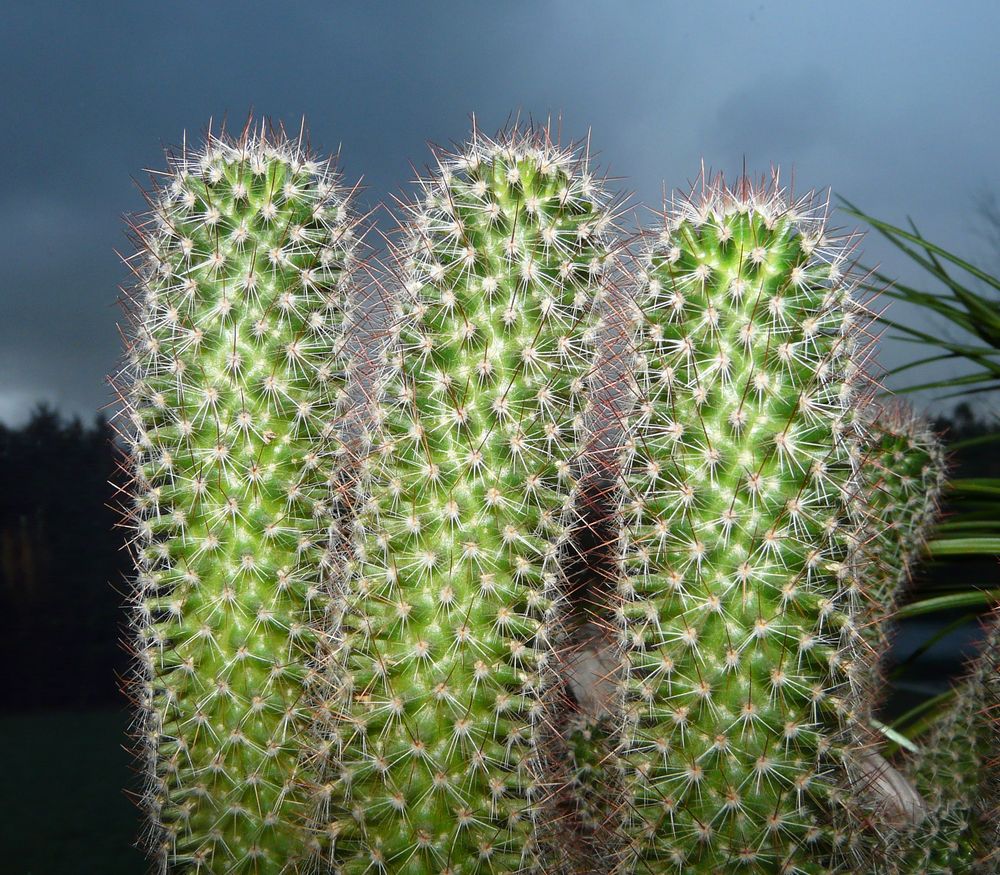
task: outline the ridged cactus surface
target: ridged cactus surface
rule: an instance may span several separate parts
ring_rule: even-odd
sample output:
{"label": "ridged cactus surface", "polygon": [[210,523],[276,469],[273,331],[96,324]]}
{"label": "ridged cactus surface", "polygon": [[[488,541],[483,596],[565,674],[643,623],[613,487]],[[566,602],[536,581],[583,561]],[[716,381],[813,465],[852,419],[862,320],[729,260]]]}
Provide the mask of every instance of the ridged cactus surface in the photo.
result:
{"label": "ridged cactus surface", "polygon": [[405,241],[397,254],[406,289],[399,320],[399,356],[391,372],[367,488],[369,499],[355,527],[355,559],[348,571],[343,616],[341,719],[335,742],[341,760],[324,813],[328,863],[342,873],[508,873],[547,868],[538,851],[536,810],[546,792],[536,754],[549,676],[551,626],[558,596],[556,556],[569,519],[578,427],[596,323],[593,307],[610,257],[605,238],[610,219],[608,198],[581,155],[554,147],[544,130],[487,140],[477,136],[462,153],[439,155],[437,172],[422,182],[422,200],[408,211]]}
{"label": "ridged cactus surface", "polygon": [[271,873],[296,870],[307,854],[310,773],[304,763],[315,655],[324,645],[328,538],[333,516],[330,489],[336,466],[336,409],[344,384],[345,295],[356,247],[353,222],[335,171],[282,134],[247,128],[238,139],[210,135],[204,147],[175,156],[151,195],[151,219],[137,228],[136,286],[128,362],[120,382],[132,426],[133,508],[138,575],[134,617],[139,662],[134,687],[142,711],[137,735],[147,769],[145,801],[150,817],[149,841],[164,872]]}
{"label": "ridged cactus surface", "polygon": [[861,308],[852,298],[855,286],[849,267],[851,241],[831,238],[815,200],[788,200],[773,178],[768,186],[743,179],[732,190],[718,177],[675,204],[645,261],[637,303],[636,399],[626,447],[620,633],[625,659],[624,714],[618,748],[627,793],[621,814],[624,873],[813,873],[864,868],[850,857],[848,835],[835,824],[838,788],[848,781],[836,754],[846,741],[854,698],[851,557],[856,531],[858,437],[855,416],[864,352],[857,340]]}

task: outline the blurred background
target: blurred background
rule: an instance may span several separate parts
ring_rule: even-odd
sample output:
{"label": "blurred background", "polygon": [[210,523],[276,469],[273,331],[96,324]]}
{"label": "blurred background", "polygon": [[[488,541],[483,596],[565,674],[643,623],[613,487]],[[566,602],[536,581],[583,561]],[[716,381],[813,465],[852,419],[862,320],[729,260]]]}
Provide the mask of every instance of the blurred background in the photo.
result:
{"label": "blurred background", "polygon": [[[143,210],[144,169],[163,166],[163,148],[200,137],[211,119],[239,130],[251,111],[298,130],[304,116],[315,149],[337,152],[348,181],[364,176],[363,208],[405,191],[429,156],[426,144],[464,140],[472,112],[487,133],[511,120],[552,120],[565,142],[591,135],[592,152],[637,205],[632,223],[645,223],[670,189],[689,186],[701,168],[761,173],[778,163],[796,190],[831,187],[868,217],[835,210],[834,226],[869,226],[871,216],[890,224],[867,234],[863,262],[881,268],[875,284],[894,283],[881,357],[889,385],[906,393],[948,433],[959,483],[947,499],[954,537],[944,531],[921,573],[897,645],[894,696],[882,718],[904,730],[920,718],[911,710],[946,690],[976,636],[975,617],[989,601],[977,590],[1000,588],[996,564],[1000,470],[996,450],[999,325],[1000,222],[998,4],[985,0],[943,6],[926,0],[839,3],[514,0],[510,2],[299,2],[282,4],[7,1],[0,30],[0,89],[6,109],[2,140],[5,184],[0,189],[0,752],[0,869],[14,874],[141,873],[144,861],[131,846],[139,825],[128,791],[134,784],[123,745],[129,710],[116,685],[127,665],[122,624],[129,561],[117,523],[111,394],[104,381],[120,356],[115,288],[129,279],[115,251],[128,252],[121,215]],[[393,226],[387,211],[374,214],[385,230]]]}

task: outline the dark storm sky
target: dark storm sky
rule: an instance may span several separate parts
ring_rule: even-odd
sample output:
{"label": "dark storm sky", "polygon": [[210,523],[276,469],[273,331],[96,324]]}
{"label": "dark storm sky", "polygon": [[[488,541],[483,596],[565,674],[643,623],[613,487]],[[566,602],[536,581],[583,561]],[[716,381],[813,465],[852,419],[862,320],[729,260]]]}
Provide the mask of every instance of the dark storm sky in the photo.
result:
{"label": "dark storm sky", "polygon": [[[215,2],[56,2],[8,0],[0,17],[0,92],[3,108],[0,220],[0,419],[17,423],[39,399],[88,417],[110,398],[102,379],[118,356],[116,285],[127,278],[113,251],[125,245],[120,216],[142,206],[131,178],[162,163],[161,147],[200,133],[210,116],[242,122],[250,108],[296,127],[305,114],[313,143],[330,152],[340,145],[347,177],[365,176],[369,203],[407,188],[410,165],[427,161],[426,140],[444,143],[464,138],[473,110],[486,131],[501,126],[513,109],[536,118],[562,114],[564,132],[575,139],[591,128],[593,147],[636,200],[658,205],[662,186],[683,186],[697,174],[700,160],[725,171],[764,170],[774,161],[795,169],[797,188],[828,187],[892,222],[911,214],[931,238],[986,260],[988,249],[976,232],[975,193],[1000,187],[996,145],[1000,140],[999,4],[994,0],[958,2],[712,2],[545,0],[534,2]],[[906,264],[871,237],[865,252],[895,274]],[[884,356],[891,364],[909,351],[889,345]]]}

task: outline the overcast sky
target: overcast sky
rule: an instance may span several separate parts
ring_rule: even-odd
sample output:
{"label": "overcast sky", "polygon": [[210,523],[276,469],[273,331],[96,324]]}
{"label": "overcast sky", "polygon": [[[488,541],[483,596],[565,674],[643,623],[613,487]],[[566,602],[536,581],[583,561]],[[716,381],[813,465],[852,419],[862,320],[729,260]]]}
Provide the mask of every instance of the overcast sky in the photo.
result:
{"label": "overcast sky", "polygon": [[[127,279],[114,251],[126,245],[120,216],[143,206],[132,179],[162,164],[162,147],[200,133],[211,116],[242,122],[250,109],[296,128],[304,114],[314,144],[327,152],[342,146],[342,167],[350,179],[364,174],[369,204],[408,188],[411,161],[421,167],[428,157],[426,143],[464,139],[472,111],[485,131],[500,127],[513,110],[537,119],[559,114],[569,138],[592,132],[592,145],[637,201],[659,205],[662,185],[683,187],[696,176],[702,157],[713,169],[765,171],[774,161],[795,170],[797,188],[830,187],[868,211],[898,224],[911,214],[929,237],[988,263],[995,255],[976,232],[975,196],[985,190],[1000,191],[996,144],[1000,141],[1000,5],[997,0],[865,2],[714,2],[542,0],[531,2],[221,2],[56,2],[7,0],[0,24],[0,98],[3,104],[0,217],[0,420],[18,423],[38,400],[89,417],[111,397],[102,379],[118,359],[116,286]],[[864,251],[892,273],[905,275],[906,263],[870,236]],[[884,353],[890,364],[909,352],[897,345]]]}

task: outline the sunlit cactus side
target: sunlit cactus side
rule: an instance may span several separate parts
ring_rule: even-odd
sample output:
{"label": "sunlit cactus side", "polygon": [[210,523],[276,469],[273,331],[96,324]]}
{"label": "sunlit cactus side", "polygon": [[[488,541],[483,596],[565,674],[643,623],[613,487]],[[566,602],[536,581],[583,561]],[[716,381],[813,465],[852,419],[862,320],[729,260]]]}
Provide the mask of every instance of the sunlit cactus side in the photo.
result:
{"label": "sunlit cactus side", "polygon": [[132,225],[138,250],[128,261],[138,281],[130,295],[127,361],[116,382],[124,403],[132,470],[130,519],[137,563],[133,618],[137,662],[132,687],[139,709],[135,736],[145,768],[146,838],[162,872],[274,873],[298,870],[308,845],[309,786],[315,778],[300,764],[307,759],[315,658],[324,647],[329,599],[324,575],[331,565],[328,540],[336,511],[332,489],[338,468],[337,408],[346,382],[345,338],[350,322],[348,297],[359,244],[348,198],[330,161],[314,159],[299,138],[249,123],[238,137],[209,134],[203,146],[171,155],[167,172],[155,175],[148,219]]}
{"label": "sunlit cactus side", "polygon": [[612,256],[607,240],[614,206],[582,153],[553,145],[547,130],[529,130],[491,140],[476,134],[463,152],[437,154],[437,170],[421,182],[421,199],[407,209],[404,241],[396,253],[405,288],[399,320],[399,358],[390,377],[368,487],[371,499],[356,521],[355,557],[345,582],[340,731],[332,741],[340,760],[324,812],[325,863],[340,873],[508,873],[546,869],[537,838],[540,806],[546,793],[536,753],[552,671],[549,655],[559,591],[556,556],[570,522],[579,427],[597,320],[593,306]]}
{"label": "sunlit cactus side", "polygon": [[908,775],[926,800],[928,815],[915,831],[905,834],[898,846],[890,847],[885,870],[907,875],[993,875],[1000,870],[1000,845],[997,841],[1000,822],[1000,799],[996,797],[1000,751],[1000,701],[997,697],[1000,673],[1000,612],[994,612],[987,624],[980,654],[972,663],[967,676],[955,687],[955,698],[909,764]]}
{"label": "sunlit cactus side", "polygon": [[852,269],[853,237],[836,238],[825,227],[825,204],[809,196],[791,199],[774,173],[769,181],[741,179],[730,189],[721,177],[705,178],[691,194],[675,197],[660,234],[644,258],[637,300],[636,398],[625,443],[620,629],[624,661],[624,713],[618,743],[626,794],[619,821],[625,848],[619,871],[642,873],[815,873],[867,870],[841,801],[854,778],[845,768],[858,698],[855,584],[852,570],[860,521],[858,469],[861,433],[858,410],[866,402],[866,317]]}
{"label": "sunlit cactus side", "polygon": [[862,545],[863,590],[858,626],[871,651],[869,659],[873,667],[872,687],[867,697],[875,706],[881,698],[880,665],[889,648],[894,614],[909,583],[926,541],[939,517],[939,503],[946,479],[946,461],[942,442],[926,420],[914,413],[907,405],[898,402],[889,407],[880,409],[867,425],[867,443],[862,464],[865,488],[867,526]]}

